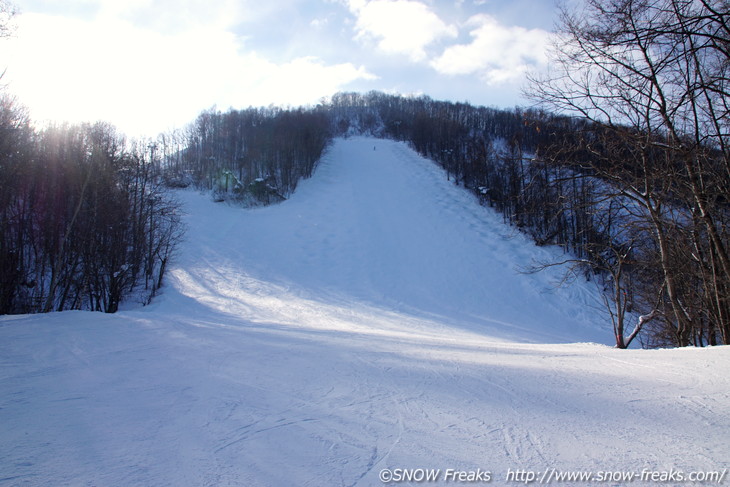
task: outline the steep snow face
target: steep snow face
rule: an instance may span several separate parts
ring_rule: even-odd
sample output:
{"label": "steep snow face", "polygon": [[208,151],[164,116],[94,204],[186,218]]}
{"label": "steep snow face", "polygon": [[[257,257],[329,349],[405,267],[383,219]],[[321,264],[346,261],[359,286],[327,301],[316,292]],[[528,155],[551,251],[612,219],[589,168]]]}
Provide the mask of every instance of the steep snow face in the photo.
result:
{"label": "steep snow face", "polygon": [[[590,312],[592,288],[580,285],[548,292],[553,275],[522,276],[514,269],[534,259],[552,259],[549,249],[535,249],[402,144],[368,139],[338,140],[315,175],[290,200],[274,207],[248,211],[217,204],[193,192],[183,192],[190,229],[162,296],[150,306],[109,315],[82,312],[0,317],[0,485],[197,486],[376,486],[409,468],[433,469],[437,485],[462,485],[446,475],[447,469],[490,475],[492,485],[513,485],[545,476],[581,474],[614,481],[605,485],[657,485],[639,475],[665,475],[667,485],[685,485],[676,474],[723,472],[730,467],[730,385],[728,348],[620,351],[601,344],[554,343],[575,340],[611,341]],[[575,479],[562,485],[589,485]]]}
{"label": "steep snow face", "polygon": [[[211,217],[207,202],[190,193],[186,201],[193,212],[207,215],[192,219],[194,241],[185,249],[195,257],[180,270],[193,282],[220,280],[219,288],[212,290],[217,299],[220,286],[229,287],[234,305],[248,299],[235,293],[248,288],[235,282],[249,278],[296,293],[345,302],[356,301],[415,316],[422,316],[494,337],[533,342],[592,342],[611,343],[612,335],[598,310],[601,305],[593,285],[583,283],[557,289],[561,271],[557,269],[532,276],[523,272],[537,261],[549,262],[565,259],[556,250],[538,249],[524,237],[503,224],[499,215],[479,205],[472,195],[448,181],[440,168],[418,156],[402,143],[368,138],[338,139],[310,180],[303,182],[291,200],[279,205],[253,211],[220,208],[220,213]],[[230,275],[223,276],[197,275],[212,270]],[[278,293],[269,288],[265,294],[271,298]]]}

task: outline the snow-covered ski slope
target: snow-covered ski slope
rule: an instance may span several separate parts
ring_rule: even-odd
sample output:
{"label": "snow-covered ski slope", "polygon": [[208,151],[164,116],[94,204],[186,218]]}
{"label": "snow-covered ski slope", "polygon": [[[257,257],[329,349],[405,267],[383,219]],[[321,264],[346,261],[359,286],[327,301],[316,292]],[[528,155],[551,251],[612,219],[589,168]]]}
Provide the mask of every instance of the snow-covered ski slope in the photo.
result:
{"label": "snow-covered ski slope", "polygon": [[[555,274],[524,275],[518,271],[532,261],[560,257],[548,248],[537,249],[426,162],[400,143],[364,138],[337,140],[312,179],[303,182],[292,199],[276,206],[248,211],[214,203],[193,191],[180,193],[186,206],[189,231],[162,295],[150,306],[108,315],[80,312],[0,317],[0,485],[147,486],[380,486],[390,472],[397,480],[408,468],[440,469],[431,485],[459,485],[445,476],[448,468],[490,476],[492,485],[512,485],[541,474],[675,472],[665,485],[685,485],[675,475],[730,469],[730,348],[620,351],[609,347],[610,333],[594,308],[595,293],[589,283],[554,289]],[[657,485],[639,478],[600,485]],[[591,485],[584,480],[561,485]]]}

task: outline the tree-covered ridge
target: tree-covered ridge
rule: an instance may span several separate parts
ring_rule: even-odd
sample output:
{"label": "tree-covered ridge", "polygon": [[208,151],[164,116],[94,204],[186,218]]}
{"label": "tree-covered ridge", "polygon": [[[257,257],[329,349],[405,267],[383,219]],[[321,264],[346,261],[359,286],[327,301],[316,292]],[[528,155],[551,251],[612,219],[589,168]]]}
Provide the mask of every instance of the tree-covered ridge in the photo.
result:
{"label": "tree-covered ridge", "polygon": [[[168,177],[174,181],[190,182],[199,188],[212,191],[217,198],[238,200],[250,204],[269,204],[287,198],[295,189],[300,179],[310,177],[317,163],[331,139],[328,119],[322,111],[300,109],[288,110],[270,107],[257,109],[231,110],[224,113],[212,109],[204,111],[182,132],[162,138],[166,152]],[[176,145],[169,144],[174,140]]]}

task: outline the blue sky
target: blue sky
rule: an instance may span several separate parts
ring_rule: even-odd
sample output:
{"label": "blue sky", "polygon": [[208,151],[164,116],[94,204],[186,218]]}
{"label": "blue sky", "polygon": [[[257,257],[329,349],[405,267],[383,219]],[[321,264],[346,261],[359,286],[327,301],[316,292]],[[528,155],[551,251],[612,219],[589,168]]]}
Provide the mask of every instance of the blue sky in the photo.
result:
{"label": "blue sky", "polygon": [[555,0],[111,0],[17,0],[16,37],[0,43],[0,61],[7,70],[3,82],[30,110],[34,120],[109,121],[128,134],[153,136],[162,131],[186,125],[202,110],[215,105],[222,110],[252,106],[313,104],[338,91],[364,91],[377,90],[407,94],[426,94],[434,98],[501,107],[528,103],[519,96],[526,71],[545,69],[545,50],[556,15]]}

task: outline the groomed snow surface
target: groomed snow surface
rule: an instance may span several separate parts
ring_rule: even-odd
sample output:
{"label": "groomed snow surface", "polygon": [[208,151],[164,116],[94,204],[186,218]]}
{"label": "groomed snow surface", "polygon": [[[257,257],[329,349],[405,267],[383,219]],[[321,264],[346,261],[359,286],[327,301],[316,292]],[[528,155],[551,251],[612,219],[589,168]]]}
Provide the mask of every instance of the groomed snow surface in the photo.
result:
{"label": "groomed snow surface", "polygon": [[446,469],[490,473],[491,485],[516,485],[545,472],[676,472],[666,481],[565,482],[561,485],[696,485],[678,481],[675,474],[730,469],[730,349],[616,350],[592,282],[556,288],[559,270],[533,275],[518,272],[533,262],[561,258],[555,249],[537,248],[446,178],[440,169],[399,143],[365,138],[337,140],[311,180],[304,181],[290,200],[268,208],[245,210],[215,203],[193,191],[180,192],[190,230],[162,294],[150,307],[128,309],[113,315],[83,312],[0,317],[0,486],[380,486],[389,469],[397,481],[409,468],[440,469],[435,485],[469,485],[482,482],[446,481]]}

